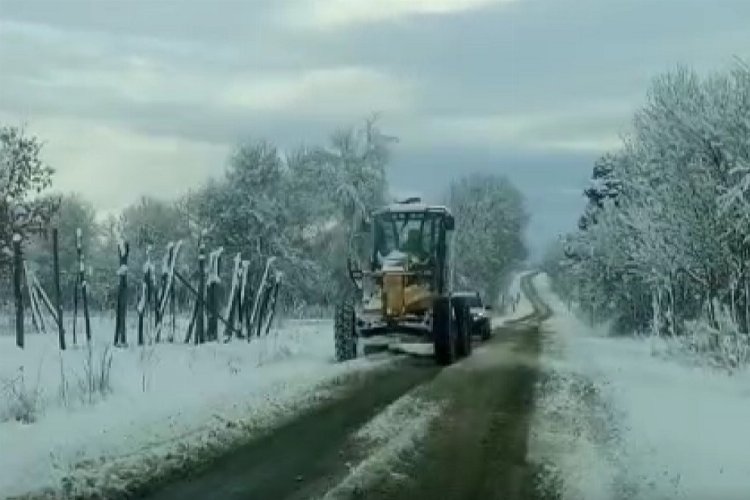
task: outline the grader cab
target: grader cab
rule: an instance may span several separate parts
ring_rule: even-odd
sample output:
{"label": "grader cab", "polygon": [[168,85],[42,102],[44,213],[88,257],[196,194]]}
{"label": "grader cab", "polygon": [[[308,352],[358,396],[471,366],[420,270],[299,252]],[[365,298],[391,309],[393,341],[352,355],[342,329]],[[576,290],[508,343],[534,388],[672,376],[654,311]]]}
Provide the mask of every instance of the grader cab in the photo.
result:
{"label": "grader cab", "polygon": [[387,206],[374,212],[367,228],[368,263],[362,266],[350,259],[349,270],[354,285],[353,292],[340,303],[336,311],[335,324],[336,357],[339,362],[355,358],[359,351],[358,346],[376,338],[388,342],[407,341],[431,342],[434,346],[435,358],[439,364],[450,364],[458,357],[468,355],[471,349],[471,342],[468,309],[461,301],[452,301],[450,293],[450,240],[454,225],[454,219],[447,207],[423,205],[418,199]]}

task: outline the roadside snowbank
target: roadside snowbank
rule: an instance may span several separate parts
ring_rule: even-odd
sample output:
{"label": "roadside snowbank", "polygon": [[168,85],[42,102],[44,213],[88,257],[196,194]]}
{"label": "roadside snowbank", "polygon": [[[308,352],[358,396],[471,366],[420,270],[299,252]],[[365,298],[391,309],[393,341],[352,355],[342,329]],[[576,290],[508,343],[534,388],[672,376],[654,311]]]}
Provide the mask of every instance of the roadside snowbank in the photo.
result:
{"label": "roadside snowbank", "polygon": [[[81,346],[59,353],[54,335],[29,335],[26,350],[16,349],[10,336],[0,337],[0,416],[6,415],[0,424],[0,496],[20,495],[46,488],[67,494],[123,489],[135,478],[145,473],[154,474],[153,468],[175,469],[198,450],[230,444],[310,403],[323,395],[316,388],[352,371],[373,368],[385,362],[371,359],[338,364],[332,362],[333,345],[332,326],[328,321],[289,322],[277,333],[265,338],[221,344],[187,345],[181,343],[112,349],[104,339],[95,339],[91,351]],[[20,414],[18,405],[31,405],[29,424],[11,418]],[[108,364],[112,363],[109,376],[100,376]]]}
{"label": "roadside snowbank", "polygon": [[578,499],[626,498],[641,499],[742,499],[750,497],[750,434],[746,431],[750,417],[750,373],[740,373],[733,376],[654,356],[651,340],[606,337],[603,329],[592,329],[576,319],[550,290],[546,276],[541,275],[534,281],[541,296],[556,313],[548,322],[542,361],[546,373],[538,387],[538,408],[533,427],[531,447],[532,459],[552,468],[546,475],[550,488],[561,490],[563,498]]}

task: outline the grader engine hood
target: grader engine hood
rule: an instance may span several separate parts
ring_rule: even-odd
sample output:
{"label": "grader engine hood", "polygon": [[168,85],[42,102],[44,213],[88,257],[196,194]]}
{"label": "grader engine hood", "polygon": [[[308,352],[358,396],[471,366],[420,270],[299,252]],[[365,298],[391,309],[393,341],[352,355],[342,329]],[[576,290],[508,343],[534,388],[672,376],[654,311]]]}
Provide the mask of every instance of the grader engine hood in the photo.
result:
{"label": "grader engine hood", "polygon": [[401,272],[388,272],[383,275],[383,284],[381,297],[382,301],[383,314],[388,318],[398,318],[407,314],[420,312],[429,308],[432,300],[432,294],[425,285],[413,283],[409,284],[411,276],[407,273]]}
{"label": "grader engine hood", "polygon": [[400,252],[394,252],[384,259],[382,270],[382,279],[381,302],[382,312],[385,317],[391,319],[396,319],[408,314],[422,312],[431,306],[432,294],[426,284],[422,283],[414,273],[410,272],[407,255]]}

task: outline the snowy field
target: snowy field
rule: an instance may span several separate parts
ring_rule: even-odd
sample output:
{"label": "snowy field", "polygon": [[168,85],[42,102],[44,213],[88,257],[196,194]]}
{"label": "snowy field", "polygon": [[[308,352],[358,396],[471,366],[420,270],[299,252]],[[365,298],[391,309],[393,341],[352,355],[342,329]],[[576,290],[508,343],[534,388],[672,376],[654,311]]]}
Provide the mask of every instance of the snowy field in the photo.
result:
{"label": "snowy field", "polygon": [[55,334],[27,335],[26,350],[16,349],[12,335],[0,335],[0,497],[15,496],[47,489],[49,495],[123,490],[130,482],[172,471],[202,455],[221,450],[257,431],[268,427],[325,395],[326,388],[348,373],[380,366],[387,361],[370,359],[341,364],[333,363],[333,329],[330,321],[289,321],[268,337],[247,342],[236,340],[228,344],[185,345],[181,342],[137,347],[133,330],[129,331],[130,348],[111,349],[112,327],[106,328],[108,319],[95,322],[95,331],[102,332],[90,350],[80,344],[60,354]]}
{"label": "snowy field", "polygon": [[576,319],[550,291],[546,276],[540,275],[535,282],[543,299],[553,308],[555,315],[548,321],[542,359],[545,376],[539,384],[538,409],[534,421],[530,449],[532,460],[547,465],[546,479],[551,489],[562,489],[564,499],[718,499],[729,500],[750,498],[750,435],[746,430],[750,419],[750,374],[743,372],[733,375],[693,366],[677,358],[663,358],[664,349],[649,340],[605,337],[605,328],[593,329]]}

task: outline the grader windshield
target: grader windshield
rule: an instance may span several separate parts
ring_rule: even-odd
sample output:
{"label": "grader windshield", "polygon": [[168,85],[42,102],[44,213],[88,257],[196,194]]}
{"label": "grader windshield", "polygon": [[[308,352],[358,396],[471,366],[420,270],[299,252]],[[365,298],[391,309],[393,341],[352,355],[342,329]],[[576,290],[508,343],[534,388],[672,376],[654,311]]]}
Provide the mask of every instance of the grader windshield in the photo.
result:
{"label": "grader windshield", "polygon": [[375,222],[375,247],[378,254],[382,258],[395,253],[404,253],[421,260],[428,256],[433,254],[436,249],[437,230],[439,222],[434,214],[415,212],[411,213],[386,213],[379,216]]}
{"label": "grader windshield", "polygon": [[446,230],[452,229],[452,217],[445,209],[431,208],[418,209],[410,208],[398,207],[384,210],[374,215],[374,233],[373,270],[382,269],[385,262],[403,260],[423,268],[435,268],[434,271],[441,272],[446,250]]}

